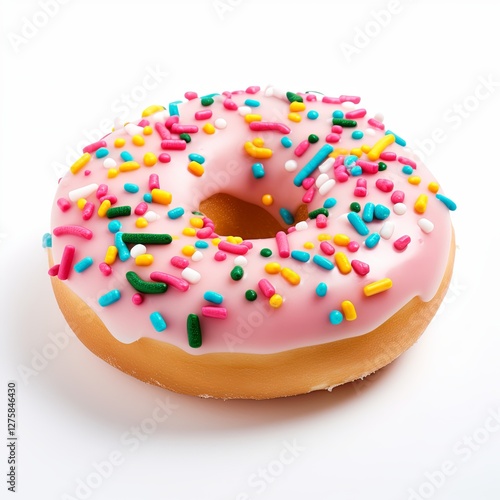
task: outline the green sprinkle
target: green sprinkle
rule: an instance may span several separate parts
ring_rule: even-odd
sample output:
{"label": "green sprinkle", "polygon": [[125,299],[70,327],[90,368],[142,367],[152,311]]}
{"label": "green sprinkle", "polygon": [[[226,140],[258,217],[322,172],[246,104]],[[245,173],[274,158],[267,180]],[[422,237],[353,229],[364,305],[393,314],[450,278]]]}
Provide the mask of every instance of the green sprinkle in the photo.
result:
{"label": "green sprinkle", "polygon": [[191,212],[193,215],[204,216],[204,214],[198,211],[193,211]]}
{"label": "green sprinkle", "polygon": [[303,98],[300,96],[292,92],[287,92],[286,95],[290,103],[291,102],[298,102],[302,103],[303,102]]}
{"label": "green sprinkle", "polygon": [[339,125],[343,127],[356,127],[358,123],[354,120],[345,119],[341,118],[333,118],[332,123],[334,125]]}
{"label": "green sprinkle", "polygon": [[357,202],[352,202],[350,205],[350,210],[354,212],[359,213],[361,211],[361,207],[359,203]]}
{"label": "green sprinkle", "polygon": [[213,104],[214,103],[214,99],[211,97],[202,97],[201,100],[201,104],[204,106],[209,106]]}
{"label": "green sprinkle", "polygon": [[122,233],[122,239],[124,243],[137,244],[169,244],[172,242],[172,238],[170,234],[154,233]]}
{"label": "green sprinkle", "polygon": [[183,140],[187,143],[191,142],[191,136],[187,133],[181,133],[179,136],[179,138]]}
{"label": "green sprinkle", "polygon": [[319,137],[318,136],[314,134],[310,134],[308,137],[308,142],[312,144],[317,143],[319,141]]}
{"label": "green sprinkle", "polygon": [[164,283],[160,282],[148,282],[141,279],[134,271],[130,271],[126,273],[126,277],[128,281],[133,288],[139,292],[147,294],[159,294],[164,293],[168,290],[168,285]]}
{"label": "green sprinkle", "polygon": [[268,256],[269,258],[272,254],[272,250],[268,248],[264,248],[260,251],[260,255],[267,258]]}
{"label": "green sprinkle", "polygon": [[124,216],[130,216],[131,214],[131,206],[120,206],[118,207],[113,207],[108,209],[106,213],[107,217],[110,218],[114,218]]}
{"label": "green sprinkle", "polygon": [[329,212],[326,208],[320,207],[322,208],[319,208],[310,212],[309,213],[308,215],[310,219],[314,219],[317,218],[318,215],[322,214],[326,216],[327,217],[329,216]]}
{"label": "green sprinkle", "polygon": [[242,267],[237,265],[232,269],[230,274],[232,279],[235,281],[239,281],[243,276],[244,272]]}
{"label": "green sprinkle", "polygon": [[245,294],[245,298],[249,301],[255,301],[257,298],[257,294],[254,290],[250,289],[248,290],[247,290]]}
{"label": "green sprinkle", "polygon": [[383,162],[379,162],[378,165],[378,169],[379,171],[383,171],[387,169],[387,165]]}
{"label": "green sprinkle", "polygon": [[189,346],[193,348],[199,348],[202,344],[202,334],[198,315],[194,314],[189,314],[187,318],[187,333]]}

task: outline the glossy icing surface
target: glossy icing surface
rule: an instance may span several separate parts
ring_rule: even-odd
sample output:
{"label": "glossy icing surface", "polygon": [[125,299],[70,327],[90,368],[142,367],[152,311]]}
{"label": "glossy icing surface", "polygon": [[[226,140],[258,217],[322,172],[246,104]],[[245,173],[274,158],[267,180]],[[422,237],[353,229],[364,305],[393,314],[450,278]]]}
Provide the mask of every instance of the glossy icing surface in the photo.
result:
{"label": "glossy icing surface", "polygon": [[[92,146],[59,183],[52,213],[52,251],[56,265],[50,272],[58,275],[100,316],[110,333],[126,344],[144,336],[174,344],[192,354],[223,352],[270,353],[362,335],[379,326],[416,295],[426,302],[437,292],[448,260],[452,232],[449,211],[455,205],[442,192],[432,174],[402,146],[405,142],[362,108],[357,97],[326,98],[319,94],[293,94],[270,88],[251,87],[245,91],[197,97],[187,92],[187,100],[170,104],[165,110],[149,108],[142,119],[117,129]],[[216,193],[225,193],[268,210],[283,226],[285,232],[274,238],[243,240],[236,235],[221,235],[199,211],[200,202]],[[122,233],[171,235],[161,243],[121,243]],[[305,203],[311,216],[304,221],[288,220]],[[366,285],[382,282],[372,296]],[[263,249],[270,249],[271,256],[261,255]],[[114,246],[121,249],[113,260]]]}

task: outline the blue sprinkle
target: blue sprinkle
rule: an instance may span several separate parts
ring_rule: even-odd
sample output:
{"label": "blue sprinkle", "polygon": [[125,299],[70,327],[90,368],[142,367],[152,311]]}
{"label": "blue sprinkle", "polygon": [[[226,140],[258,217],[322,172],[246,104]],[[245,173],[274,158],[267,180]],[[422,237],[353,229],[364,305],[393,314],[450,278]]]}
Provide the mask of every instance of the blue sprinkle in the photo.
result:
{"label": "blue sprinkle", "polygon": [[457,208],[457,206],[455,202],[454,202],[450,199],[446,197],[441,194],[436,194],[436,198],[442,202],[450,211],[455,211]]}
{"label": "blue sprinkle", "polygon": [[362,168],[360,166],[356,165],[357,166],[352,167],[351,171],[351,175],[354,176],[358,176],[362,175]]}
{"label": "blue sprinkle", "polygon": [[347,216],[348,219],[351,224],[354,228],[361,236],[365,236],[369,234],[369,230],[359,215],[355,212],[350,212]]}
{"label": "blue sprinkle", "polygon": [[358,159],[359,158],[355,155],[348,155],[344,157],[344,161],[343,162],[346,167],[350,166],[355,164]]}
{"label": "blue sprinkle", "polygon": [[[207,98],[214,98],[216,96],[221,95],[218,93],[210,93],[212,94],[208,94],[201,97],[200,99]],[[183,101],[177,101],[180,103]]]}
{"label": "blue sprinkle", "polygon": [[244,102],[245,105],[251,107],[258,107],[260,106],[260,102],[258,100],[250,99],[246,99]]}
{"label": "blue sprinkle", "polygon": [[188,155],[189,160],[199,162],[197,163],[203,164],[205,161],[205,157],[202,156],[202,155],[194,153],[192,153]]}
{"label": "blue sprinkle", "polygon": [[177,219],[183,215],[185,214],[184,208],[180,207],[176,207],[168,211],[167,214],[168,217],[173,220]]}
{"label": "blue sprinkle", "polygon": [[396,143],[401,146],[404,147],[406,146],[406,141],[393,132],[389,130],[388,129],[385,133],[385,135],[389,135],[390,134],[394,135]]}
{"label": "blue sprinkle", "polygon": [[52,246],[52,236],[50,233],[46,233],[43,235],[42,242],[42,247],[45,248],[51,248]]}
{"label": "blue sprinkle", "polygon": [[89,256],[88,256],[78,262],[74,265],[74,270],[79,273],[83,272],[84,271],[90,267],[93,263],[93,259]]}
{"label": "blue sprinkle", "polygon": [[165,330],[167,328],[167,324],[162,316],[159,312],[154,312],[150,314],[150,320],[153,326],[157,332],[161,332]]}
{"label": "blue sprinkle", "polygon": [[343,316],[341,312],[337,310],[333,310],[330,312],[329,319],[331,323],[331,324],[336,325],[340,324],[343,320]]}
{"label": "blue sprinkle", "polygon": [[123,241],[122,238],[123,232],[117,232],[115,235],[115,245],[117,248],[119,257],[122,262],[128,260],[130,257],[130,253],[127,246]]}
{"label": "blue sprinkle", "polygon": [[357,131],[353,131],[351,135],[353,139],[358,140],[363,138],[363,132],[359,130],[355,130]]}
{"label": "blue sprinkle", "polygon": [[256,163],[252,165],[252,172],[255,178],[258,179],[259,179],[265,176],[265,172],[264,167],[262,163]]}
{"label": "blue sprinkle", "polygon": [[131,183],[125,183],[124,186],[124,190],[130,193],[136,193],[139,191],[139,187],[137,184]]}
{"label": "blue sprinkle", "polygon": [[177,104],[179,104],[183,101],[177,101],[169,103],[169,114],[172,116],[177,115],[175,116],[179,116],[179,112]]}
{"label": "blue sprinkle", "polygon": [[411,166],[407,165],[406,165],[402,167],[402,172],[407,175],[411,175],[413,172],[413,168]]}
{"label": "blue sprinkle", "polygon": [[365,245],[369,248],[373,248],[379,243],[380,239],[380,234],[378,233],[372,233],[367,237],[365,241]]}
{"label": "blue sprinkle", "polygon": [[292,258],[301,262],[308,262],[310,258],[310,254],[307,252],[298,250],[294,250],[290,253]]}
{"label": "blue sprinkle", "polygon": [[320,282],[317,286],[315,291],[316,291],[317,296],[322,297],[323,297],[326,295],[328,288],[327,284],[323,282]]}
{"label": "blue sprinkle", "polygon": [[133,161],[133,156],[127,151],[122,151],[120,154],[120,156],[125,162],[129,161]]}
{"label": "blue sprinkle", "polygon": [[333,208],[336,204],[337,202],[338,201],[334,198],[331,197],[326,199],[323,205],[323,207],[329,209],[329,208]]}
{"label": "blue sprinkle", "polygon": [[332,117],[335,118],[340,119],[344,118],[344,112],[340,110],[336,110],[332,113]]}
{"label": "blue sprinkle", "polygon": [[147,203],[152,203],[152,194],[150,193],[145,193],[143,196],[143,200]]}
{"label": "blue sprinkle", "polygon": [[369,223],[373,221],[375,209],[375,205],[373,203],[369,202],[364,206],[364,207],[362,215],[362,220],[367,223]]}
{"label": "blue sprinkle", "polygon": [[334,269],[334,263],[326,258],[320,255],[316,254],[313,258],[313,262],[320,267],[324,268],[322,269],[330,270]]}
{"label": "blue sprinkle", "polygon": [[291,147],[293,143],[292,142],[289,138],[285,136],[286,137],[282,137],[281,141],[282,145],[286,148],[290,148]]}
{"label": "blue sprinkle", "polygon": [[290,225],[294,223],[294,218],[293,214],[290,211],[285,208],[280,208],[279,213],[285,223]]}
{"label": "blue sprinkle", "polygon": [[320,149],[313,157],[299,172],[295,177],[293,182],[295,186],[300,187],[304,179],[310,176],[328,157],[334,150],[333,146],[329,144],[324,144]]}
{"label": "blue sprinkle", "polygon": [[194,246],[197,248],[205,249],[209,247],[209,244],[205,241],[201,240],[197,240],[199,241],[196,241]]}
{"label": "blue sprinkle", "polygon": [[310,110],[307,114],[307,118],[312,120],[316,120],[318,118],[319,114],[318,112],[314,110]]}
{"label": "blue sprinkle", "polygon": [[108,226],[108,230],[112,233],[116,233],[121,230],[122,226],[122,223],[118,220],[113,220],[109,222]]}
{"label": "blue sprinkle", "polygon": [[121,294],[119,290],[117,289],[113,289],[100,297],[98,300],[99,306],[100,304],[103,308],[104,307],[108,306],[116,302],[121,298]]}
{"label": "blue sprinkle", "polygon": [[109,153],[108,149],[104,148],[99,148],[95,153],[95,154],[97,158],[102,158],[108,155]]}
{"label": "blue sprinkle", "polygon": [[215,304],[221,304],[223,301],[223,296],[220,294],[216,292],[209,290],[204,293],[204,299]]}
{"label": "blue sprinkle", "polygon": [[374,213],[375,218],[379,220],[384,220],[388,218],[390,214],[390,209],[382,204],[378,204],[375,208]]}

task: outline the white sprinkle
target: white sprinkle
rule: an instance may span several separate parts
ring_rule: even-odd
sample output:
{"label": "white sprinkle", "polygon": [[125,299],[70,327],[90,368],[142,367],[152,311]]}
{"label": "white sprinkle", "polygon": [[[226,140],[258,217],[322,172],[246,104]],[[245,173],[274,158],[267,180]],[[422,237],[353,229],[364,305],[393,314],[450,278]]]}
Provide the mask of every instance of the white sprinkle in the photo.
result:
{"label": "white sprinkle", "polygon": [[264,94],[266,97],[270,97],[273,96],[274,90],[272,86],[268,86],[265,90]]}
{"label": "white sprinkle", "polygon": [[384,119],[384,115],[383,114],[379,112],[374,115],[374,119],[382,123],[383,123]]}
{"label": "white sprinkle", "polygon": [[356,104],[350,101],[345,101],[342,103],[342,107],[344,107],[346,109],[354,109],[356,106]]}
{"label": "white sprinkle", "polygon": [[221,130],[226,128],[227,127],[227,123],[225,119],[221,118],[219,118],[215,120],[214,124],[215,128],[219,129]]}
{"label": "white sprinkle", "polygon": [[152,211],[149,211],[145,213],[143,217],[149,222],[153,222],[159,219],[160,217],[156,212]]}
{"label": "white sprinkle", "polygon": [[318,167],[319,172],[321,173],[325,173],[329,171],[332,167],[335,161],[335,158],[329,157]]}
{"label": "white sprinkle", "polygon": [[116,162],[113,158],[109,157],[104,160],[103,165],[106,168],[113,168],[115,167],[117,163]]}
{"label": "white sprinkle", "polygon": [[375,130],[372,128],[370,127],[366,129],[365,132],[366,135],[373,136],[375,135]]}
{"label": "white sprinkle", "polygon": [[252,110],[249,106],[240,106],[239,108],[238,106],[238,111],[241,116],[244,116],[248,114],[251,114]]}
{"label": "white sprinkle", "polygon": [[322,186],[323,184],[329,180],[329,176],[325,173],[321,173],[316,179],[315,183],[318,188]]}
{"label": "white sprinkle", "polygon": [[289,172],[291,172],[295,171],[298,165],[296,161],[294,160],[289,160],[285,162],[285,170]]}
{"label": "white sprinkle", "polygon": [[308,225],[306,221],[299,221],[295,226],[295,227],[297,231],[302,231],[307,230],[308,226]]}
{"label": "white sprinkle", "polygon": [[191,257],[191,258],[194,262],[198,262],[203,259],[203,254],[201,251],[197,250],[198,251],[195,251]]}
{"label": "white sprinkle", "polygon": [[201,274],[192,268],[187,267],[181,272],[181,276],[187,281],[191,284],[195,284],[199,282],[201,278]]}
{"label": "white sprinkle", "polygon": [[98,189],[99,185],[94,183],[93,183],[73,190],[68,193],[68,196],[70,200],[74,202],[81,198],[86,198],[86,197],[91,195],[92,194]]}
{"label": "white sprinkle", "polygon": [[248,261],[244,256],[240,255],[241,256],[237,256],[234,260],[234,264],[239,266],[244,267],[247,265]]}
{"label": "white sprinkle", "polygon": [[395,226],[393,222],[391,221],[386,221],[383,225],[380,231],[380,236],[386,240],[390,239],[394,231]]}
{"label": "white sprinkle", "polygon": [[407,209],[406,205],[403,203],[396,203],[393,208],[394,213],[395,213],[398,215],[403,215],[406,213]]}
{"label": "white sprinkle", "polygon": [[321,185],[321,186],[319,189],[319,193],[320,195],[324,195],[328,193],[334,186],[336,183],[337,182],[333,179],[329,179],[328,181]]}
{"label": "white sprinkle", "polygon": [[129,124],[125,125],[125,131],[131,136],[137,135],[142,133],[143,132],[143,128],[137,125],[132,123],[127,123]]}
{"label": "white sprinkle", "polygon": [[420,218],[417,223],[420,228],[423,232],[427,234],[432,232],[434,228],[434,224],[429,220],[425,218]]}
{"label": "white sprinkle", "polygon": [[136,244],[138,245],[135,245],[131,248],[130,253],[131,257],[136,258],[137,256],[145,254],[147,251],[146,246],[145,246],[141,244]]}

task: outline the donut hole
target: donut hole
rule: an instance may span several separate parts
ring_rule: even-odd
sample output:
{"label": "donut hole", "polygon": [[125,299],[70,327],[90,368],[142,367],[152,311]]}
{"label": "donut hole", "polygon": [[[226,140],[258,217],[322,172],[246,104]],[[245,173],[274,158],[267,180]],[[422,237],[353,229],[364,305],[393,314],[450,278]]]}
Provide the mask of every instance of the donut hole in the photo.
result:
{"label": "donut hole", "polygon": [[[200,203],[199,210],[213,221],[215,226],[215,231],[222,236],[239,236],[244,239],[261,239],[272,238],[280,231],[287,231],[289,226],[279,221],[270,213],[263,208],[254,204],[245,201],[226,193],[216,193]],[[295,213],[295,223],[307,219],[307,206],[301,205]]]}

